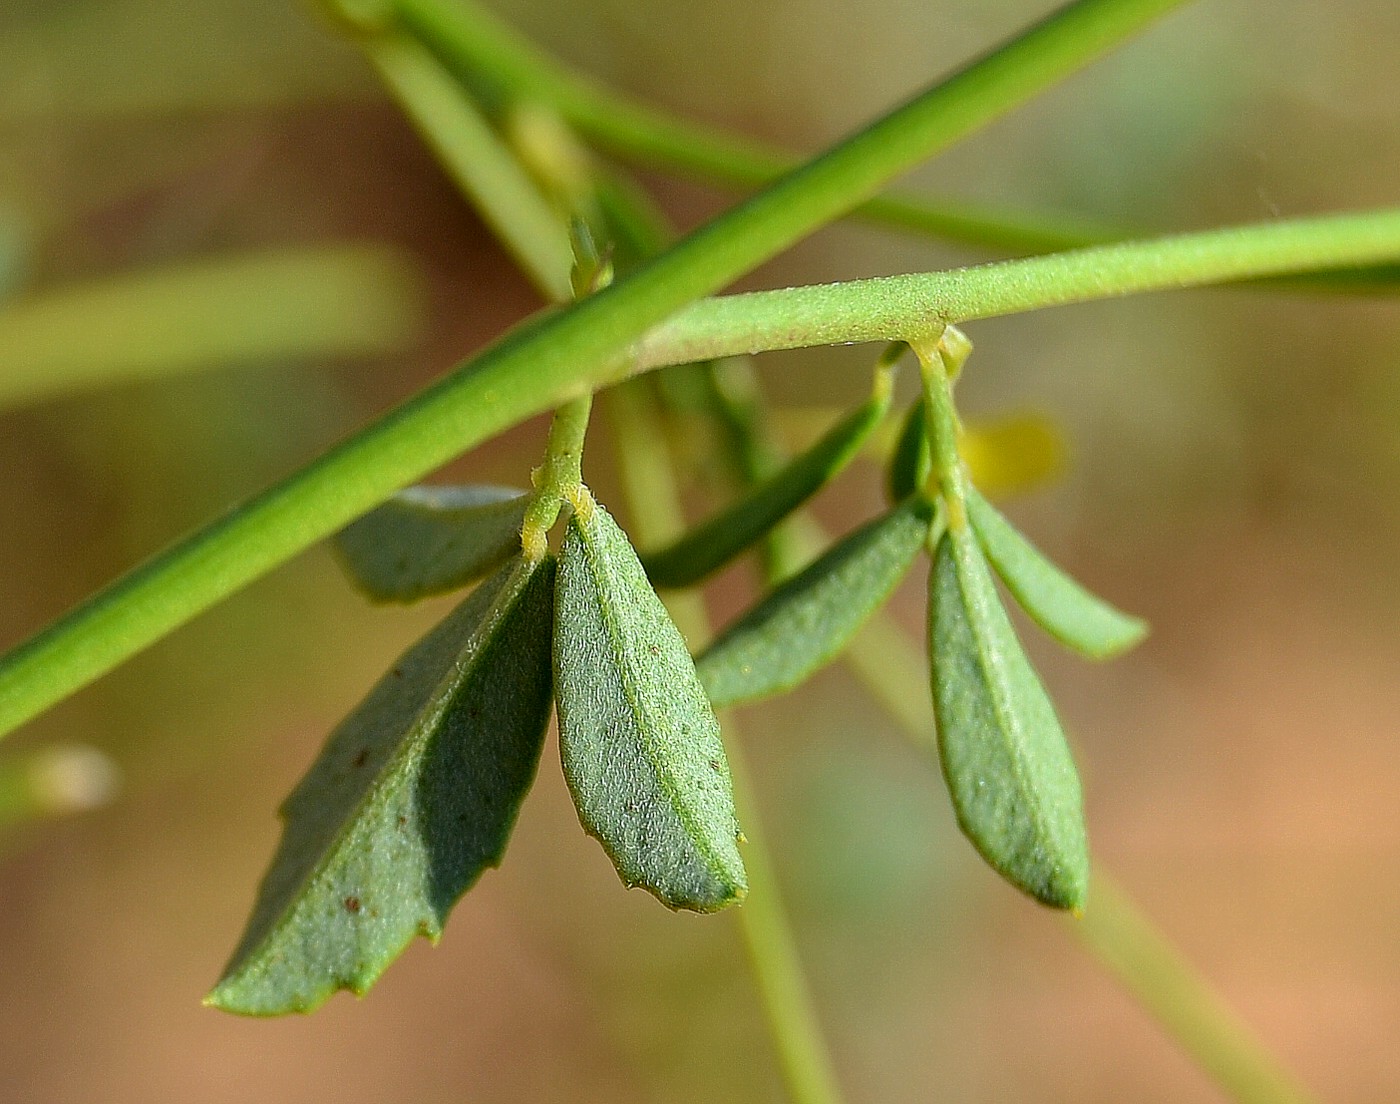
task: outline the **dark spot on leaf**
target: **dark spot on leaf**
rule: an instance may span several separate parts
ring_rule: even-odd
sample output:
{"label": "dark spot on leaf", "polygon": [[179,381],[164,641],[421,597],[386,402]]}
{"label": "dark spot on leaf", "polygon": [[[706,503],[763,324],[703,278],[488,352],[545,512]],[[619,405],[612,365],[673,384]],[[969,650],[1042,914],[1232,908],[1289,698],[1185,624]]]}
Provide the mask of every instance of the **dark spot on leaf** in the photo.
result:
{"label": "dark spot on leaf", "polygon": [[401,828],[405,827],[407,824],[407,817],[403,815],[399,815],[397,818],[397,826]]}
{"label": "dark spot on leaf", "polygon": [[709,765],[712,770],[718,773],[722,771],[722,765],[720,761],[716,759],[709,759]]}
{"label": "dark spot on leaf", "polygon": [[347,911],[353,914],[358,913],[361,908],[361,902],[359,898],[354,896],[350,896],[344,899],[344,906]]}
{"label": "dark spot on leaf", "polygon": [[404,677],[404,672],[401,666],[396,666],[392,668],[392,675],[397,678],[400,678]]}
{"label": "dark spot on leaf", "polygon": [[363,767],[367,761],[369,754],[369,750],[367,747],[361,749],[353,759],[352,765],[357,768]]}

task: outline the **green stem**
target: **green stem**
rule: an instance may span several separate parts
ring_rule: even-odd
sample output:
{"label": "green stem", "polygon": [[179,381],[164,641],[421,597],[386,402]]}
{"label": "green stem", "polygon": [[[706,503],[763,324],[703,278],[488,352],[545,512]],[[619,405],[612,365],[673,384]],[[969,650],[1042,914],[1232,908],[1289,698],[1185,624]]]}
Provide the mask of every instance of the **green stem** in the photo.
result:
{"label": "green stem", "polygon": [[531,319],[444,378],[294,474],[114,582],[0,660],[0,734],[12,729],[458,454],[524,419],[628,374],[626,350],[650,328],[693,299],[712,293],[867,198],[891,179],[1082,66],[1183,0],[1079,0],[689,236],[643,268],[571,308]]}
{"label": "green stem", "polygon": [[961,459],[958,450],[958,421],[952,398],[950,374],[943,360],[941,335],[938,342],[913,341],[912,345],[919,359],[923,384],[924,408],[930,451],[931,468],[929,476],[931,489],[935,486],[945,505],[948,527],[957,533],[966,529],[967,521]]}
{"label": "green stem", "polygon": [[[723,730],[739,818],[745,833],[744,859],[750,890],[736,914],[789,1099],[795,1104],[839,1104],[842,1098],[802,966],[762,829],[739,736],[732,716],[725,716]],[[666,436],[647,393],[631,384],[611,391],[606,398],[619,464],[627,491],[634,539],[644,545],[661,544],[685,528],[670,457],[656,450]],[[711,635],[706,614],[699,592],[667,596],[673,618],[692,644]]]}
{"label": "green stem", "polygon": [[1245,1025],[1111,879],[1098,872],[1083,917],[1068,924],[1089,951],[1129,991],[1208,1076],[1238,1104],[1308,1104],[1315,1098],[1255,1039]]}
{"label": "green stem", "polygon": [[[397,15],[461,77],[470,82],[485,77],[506,86],[515,97],[544,101],[583,134],[613,152],[657,166],[699,175],[723,184],[747,188],[767,186],[801,162],[791,153],[673,116],[620,95],[565,67],[472,0],[396,0]],[[1070,217],[1008,212],[969,202],[880,195],[852,212],[868,220],[919,233],[1012,252],[1034,253],[1073,248],[1129,236],[1122,229]]]}
{"label": "green stem", "polygon": [[634,349],[637,371],[674,363],[776,349],[913,338],[940,331],[942,325],[1131,294],[1225,283],[1247,277],[1301,272],[1400,259],[1400,207],[1373,211],[1240,226],[950,270],[732,295],[698,301],[650,331]]}
{"label": "green stem", "polygon": [[392,34],[369,34],[360,39],[362,47],[398,103],[456,183],[543,294],[552,302],[568,302],[572,296],[569,275],[573,259],[565,223],[505,146],[497,138],[491,126],[431,53],[412,39]]}
{"label": "green stem", "polygon": [[542,561],[548,548],[548,532],[554,525],[565,501],[575,502],[583,487],[581,468],[583,449],[592,406],[592,395],[585,395],[565,403],[556,410],[551,425],[544,464],[532,474],[536,493],[525,514],[521,535],[525,555],[534,562]]}

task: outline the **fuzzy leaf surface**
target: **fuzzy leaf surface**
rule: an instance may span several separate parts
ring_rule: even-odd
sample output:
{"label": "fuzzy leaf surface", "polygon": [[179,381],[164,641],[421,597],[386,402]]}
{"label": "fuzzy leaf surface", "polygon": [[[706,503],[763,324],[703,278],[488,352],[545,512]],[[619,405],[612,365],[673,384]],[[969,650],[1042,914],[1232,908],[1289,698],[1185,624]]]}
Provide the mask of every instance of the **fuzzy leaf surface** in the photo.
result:
{"label": "fuzzy leaf surface", "polygon": [[843,538],[797,575],[781,584],[719,637],[697,660],[697,672],[713,705],[718,708],[777,694],[795,687],[839,654],[866,619],[885,602],[911,565],[928,535],[932,506],[912,498]]}
{"label": "fuzzy leaf surface", "polygon": [[857,453],[889,409],[888,391],[864,403],[831,429],[809,449],[798,455],[767,479],[749,489],[731,505],[666,547],[643,556],[646,573],[656,587],[687,587],[715,571],[754,544],[840,472]]}
{"label": "fuzzy leaf surface", "polygon": [[748,885],[740,854],[731,780],[718,724],[683,639],[650,584],[627,537],[600,505],[591,508],[570,518],[561,549],[556,600],[554,655],[561,751],[565,775],[585,830],[599,839],[627,886],[642,886],[671,908],[713,912],[743,897]]}
{"label": "fuzzy leaf surface", "polygon": [[346,573],[361,591],[376,602],[411,602],[457,589],[477,580],[520,550],[520,531],[530,496],[515,489],[487,485],[425,486],[408,487],[337,534],[333,543]]}
{"label": "fuzzy leaf surface", "polygon": [[1149,627],[1145,621],[1122,612],[1086,590],[1038,551],[1018,530],[974,489],[969,487],[966,498],[969,520],[988,559],[1022,608],[1044,631],[1064,645],[1091,659],[1108,659],[1129,649],[1144,639]]}
{"label": "fuzzy leaf surface", "polygon": [[946,531],[938,543],[930,581],[929,626],[933,697],[942,765],[960,827],[989,864],[1013,884],[1049,906],[1081,909],[1086,896],[1089,864],[1078,775],[1054,708],[1026,657],[997,594],[991,571],[969,528]]}
{"label": "fuzzy leaf surface", "polygon": [[283,805],[284,835],[260,890],[247,930],[207,1003],[228,1011],[258,1016],[311,1011],[342,987],[361,994],[418,933],[435,942],[453,905],[486,867],[498,864],[521,802],[535,775],[549,713],[551,684],[549,651],[554,564],[532,565],[517,557],[469,596],[456,610],[400,658],[359,707],[336,728],[314,765]]}

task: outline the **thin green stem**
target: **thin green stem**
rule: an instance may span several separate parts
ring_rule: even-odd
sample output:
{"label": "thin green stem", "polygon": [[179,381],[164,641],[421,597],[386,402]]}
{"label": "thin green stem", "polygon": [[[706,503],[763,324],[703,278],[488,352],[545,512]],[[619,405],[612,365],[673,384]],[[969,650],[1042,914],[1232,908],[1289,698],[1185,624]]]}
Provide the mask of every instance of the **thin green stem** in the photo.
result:
{"label": "thin green stem", "polygon": [[582,491],[582,455],[592,404],[592,395],[584,395],[565,403],[556,410],[551,424],[544,463],[532,475],[536,493],[525,514],[521,532],[522,546],[527,557],[534,562],[542,561],[548,549],[548,532],[554,525],[565,501],[576,502]]}
{"label": "thin green stem", "polygon": [[414,40],[396,34],[370,34],[363,37],[360,45],[403,110],[442,164],[542,293],[552,302],[568,302],[571,297],[569,275],[573,257],[565,224],[517,161],[495,135],[490,124],[463,93],[459,85],[428,50]]}
{"label": "thin green stem", "polygon": [[[725,716],[723,727],[737,810],[745,835],[744,857],[750,891],[737,912],[738,923],[789,1098],[795,1104],[839,1104],[842,1098],[802,966],[761,824],[739,735],[732,716]],[[664,451],[658,457],[657,444],[666,438],[650,397],[641,388],[631,384],[609,392],[607,403],[623,485],[629,491],[632,538],[645,545],[664,543],[682,530],[685,524],[670,458]],[[692,644],[711,635],[703,601],[697,592],[667,596],[672,615]]]}
{"label": "thin green stem", "polygon": [[696,360],[778,349],[912,338],[938,333],[945,324],[1140,293],[1226,283],[1243,278],[1310,271],[1400,259],[1400,207],[1287,221],[1253,224],[944,271],[731,295],[696,302],[649,332],[634,349],[637,370]]}
{"label": "thin green stem", "polygon": [[650,328],[688,302],[714,292],[872,195],[888,181],[1073,72],[1184,0],[1079,0],[702,228],[623,280],[569,308],[523,324],[442,379],[292,475],[115,581],[0,660],[0,733],[6,733],[458,454],[526,418],[629,374],[627,350]]}
{"label": "thin green stem", "polygon": [[1309,1104],[1316,1098],[1255,1039],[1246,1025],[1137,908],[1126,893],[1109,878],[1097,872],[1083,917],[1068,926],[1095,958],[1129,991],[1193,1060],[1233,1100],[1241,1104]]}
{"label": "thin green stem", "polygon": [[[395,0],[399,17],[466,81],[494,80],[518,98],[544,101],[583,134],[610,151],[655,166],[695,174],[725,185],[749,188],[766,186],[800,163],[798,156],[757,141],[681,119],[616,93],[559,63],[473,0]],[[999,210],[977,203],[890,195],[873,198],[852,212],[859,217],[905,230],[1005,251],[1032,253],[1068,249],[1129,236],[1123,229],[1072,217]]]}
{"label": "thin green stem", "polygon": [[923,407],[930,447],[930,488],[935,487],[945,506],[948,527],[957,533],[966,529],[967,521],[961,459],[958,450],[958,421],[952,398],[950,373],[944,362],[941,340],[935,343],[919,341],[911,343],[920,362],[924,399]]}

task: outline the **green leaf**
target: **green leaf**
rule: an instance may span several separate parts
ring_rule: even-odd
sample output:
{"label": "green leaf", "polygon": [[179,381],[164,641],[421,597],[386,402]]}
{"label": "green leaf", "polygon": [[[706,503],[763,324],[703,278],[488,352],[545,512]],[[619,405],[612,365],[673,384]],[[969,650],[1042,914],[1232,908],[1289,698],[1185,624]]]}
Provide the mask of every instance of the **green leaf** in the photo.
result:
{"label": "green leaf", "polygon": [[921,397],[910,406],[903,423],[887,471],[887,495],[891,503],[900,503],[925,485],[931,466],[931,458],[927,434],[924,401]]}
{"label": "green leaf", "polygon": [[453,905],[486,867],[498,864],[521,802],[534,777],[549,713],[551,682],[549,650],[554,564],[515,560],[501,569],[396,663],[357,709],[339,725],[310,771],[282,806],[285,830],[244,935],[207,1003],[228,1011],[258,1016],[312,1011],[340,988],[362,993],[418,933],[435,942]]}
{"label": "green leaf", "polygon": [[933,697],[942,765],[959,824],[982,856],[1014,885],[1050,906],[1079,910],[1087,893],[1088,859],[1079,779],[1053,706],[1024,653],[1001,604],[988,565],[969,528],[946,531],[937,547],[930,583],[929,628]]}
{"label": "green leaf", "polygon": [[736,843],[739,838],[730,775],[718,725],[684,641],[648,581],[627,538],[604,509],[585,498],[584,509],[569,520],[561,550],[556,601],[554,650],[561,752],[565,774],[584,829],[600,840],[627,886],[642,886],[670,907],[712,912],[743,897],[748,884]]}
{"label": "green leaf", "polygon": [[887,388],[861,405],[813,445],[763,482],[750,489],[727,508],[665,548],[646,554],[642,559],[648,576],[657,587],[686,587],[713,572],[758,541],[846,466],[883,418],[890,404]]}
{"label": "green leaf", "polygon": [[966,500],[969,519],[986,556],[1021,606],[1041,628],[1061,643],[1091,659],[1107,659],[1137,645],[1149,630],[1145,621],[1121,612],[1082,587],[1047,559],[974,489],[968,486]]}
{"label": "green leaf", "polygon": [[773,695],[793,688],[837,656],[868,617],[883,604],[908,569],[927,538],[933,507],[913,498],[846,536],[796,576],[782,584],[726,631],[696,660],[699,677],[713,705],[720,707]]}
{"label": "green leaf", "polygon": [[514,489],[473,484],[469,486],[413,486],[402,491],[337,534],[333,543],[346,573],[360,590],[376,602],[410,602],[466,586],[520,551],[520,533],[530,496]]}

